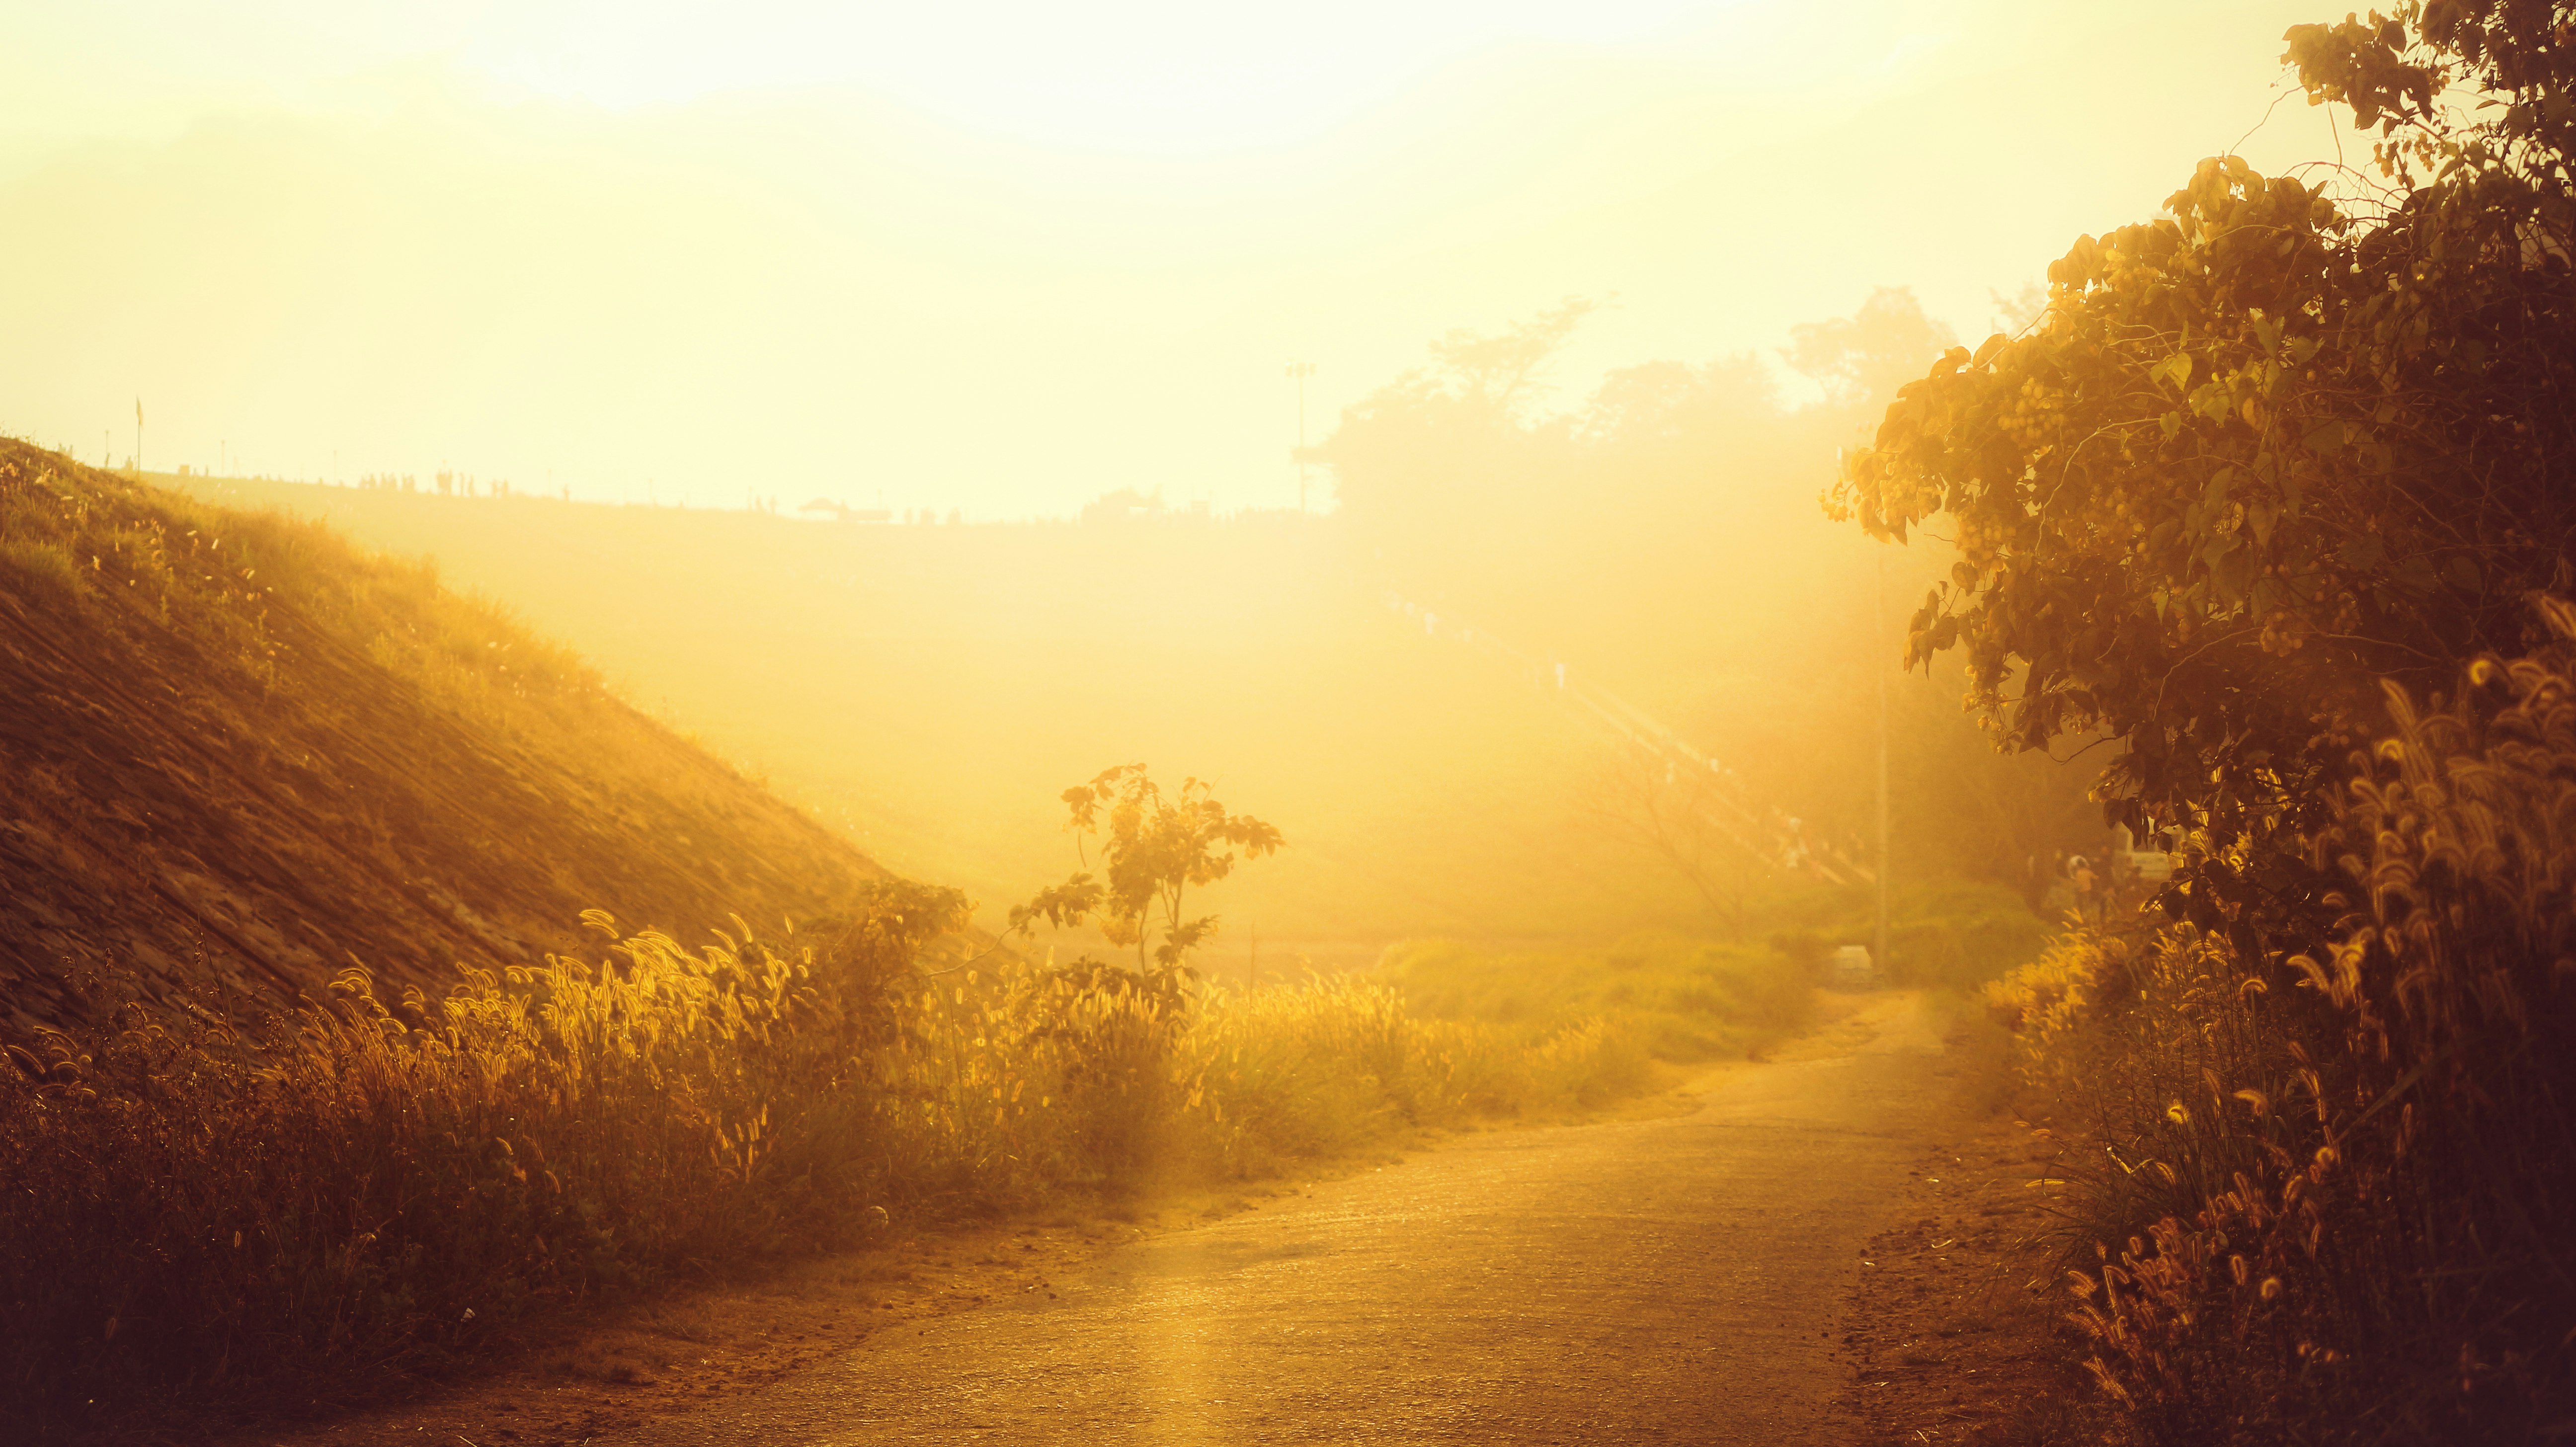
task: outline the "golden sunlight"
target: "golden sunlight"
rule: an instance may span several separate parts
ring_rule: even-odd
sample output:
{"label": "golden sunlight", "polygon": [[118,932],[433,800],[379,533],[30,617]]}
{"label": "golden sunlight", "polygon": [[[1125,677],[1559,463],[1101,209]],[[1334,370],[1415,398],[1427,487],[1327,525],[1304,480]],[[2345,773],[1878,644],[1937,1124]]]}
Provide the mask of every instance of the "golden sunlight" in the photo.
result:
{"label": "golden sunlight", "polygon": [[2563,1441],[2576,1423],[2576,705],[2576,0],[2402,0],[2364,17],[2292,0],[1418,0],[825,3],[821,0],[84,0],[9,16],[0,97],[0,1447],[200,1441],[277,1447],[1343,1443],[2414,1447]]}
{"label": "golden sunlight", "polygon": [[1850,311],[1878,285],[1908,285],[1956,335],[1980,334],[2065,239],[2203,155],[2235,145],[2264,165],[2332,153],[2315,111],[2286,104],[2266,45],[2297,7],[2168,7],[2149,18],[2025,5],[1887,4],[1859,12],[1750,4],[1311,8],[1258,21],[1209,7],[466,6],[426,13],[286,5],[244,13],[95,6],[49,12],[0,64],[14,102],[0,132],[0,189],[59,222],[12,239],[0,324],[49,342],[0,366],[21,430],[89,458],[129,455],[115,429],[145,400],[156,461],[310,479],[453,469],[596,499],[737,505],[749,490],[994,518],[1061,513],[1120,485],[1228,509],[1294,502],[1295,404],[1281,365],[1314,362],[1307,413],[1328,420],[1456,326],[1493,328],[1577,294],[1603,306],[1566,347],[1557,380],[1572,392],[1634,360],[1775,349],[1796,322]]}

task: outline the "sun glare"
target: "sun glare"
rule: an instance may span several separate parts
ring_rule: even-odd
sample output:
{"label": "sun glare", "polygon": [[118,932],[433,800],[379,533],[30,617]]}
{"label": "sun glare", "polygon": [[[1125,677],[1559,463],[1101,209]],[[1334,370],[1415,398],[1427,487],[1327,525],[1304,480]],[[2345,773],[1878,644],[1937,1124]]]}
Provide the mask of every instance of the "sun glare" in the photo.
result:
{"label": "sun glare", "polygon": [[0,0],[0,525],[0,1447],[175,1441],[639,1447],[708,1443],[2116,1443],[2123,1447],[2537,1442],[2576,1425],[2576,989],[2576,0],[2397,0],[2365,21],[2301,0]]}
{"label": "sun glare", "polygon": [[[2024,4],[1869,0],[1844,11],[1745,1],[1308,7],[532,3],[418,8],[283,3],[247,10],[112,3],[44,12],[0,59],[0,186],[72,223],[21,239],[0,323],[62,335],[41,362],[0,366],[38,436],[92,439],[139,395],[155,403],[165,456],[305,476],[448,466],[622,500],[722,502],[740,489],[715,477],[751,464],[788,490],[991,516],[1061,514],[1125,485],[1232,508],[1294,503],[1297,406],[1328,420],[1453,327],[1501,327],[1576,294],[1599,303],[1552,370],[1562,399],[1641,359],[1775,352],[1797,322],[1846,312],[1880,284],[1906,284],[1959,335],[1978,334],[2076,231],[2255,129],[2254,159],[2317,153],[2304,106],[2267,113],[2279,17],[2231,5],[2182,6],[2150,29],[2090,10],[2035,27]],[[2079,73],[2060,52],[2117,54],[2106,73]],[[1315,364],[1302,394],[1280,382],[1288,359]]]}
{"label": "sun glare", "polygon": [[1032,143],[1139,155],[1196,155],[1304,142],[1398,96],[1435,70],[1515,45],[1678,46],[1745,7],[1748,0],[1616,0],[1586,4],[1326,4],[1278,8],[1167,3],[1072,6],[1040,3],[845,6],[772,2],[746,5],[558,3],[484,10],[456,36],[456,59],[476,73],[530,93],[615,107],[675,103],[725,93],[817,87],[857,87],[963,128]]}

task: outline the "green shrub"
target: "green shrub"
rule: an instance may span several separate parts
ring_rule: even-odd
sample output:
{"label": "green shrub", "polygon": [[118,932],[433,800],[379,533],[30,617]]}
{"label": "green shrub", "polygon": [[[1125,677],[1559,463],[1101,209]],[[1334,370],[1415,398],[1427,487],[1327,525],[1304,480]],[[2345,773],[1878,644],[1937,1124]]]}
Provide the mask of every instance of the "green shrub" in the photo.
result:
{"label": "green shrub", "polygon": [[[1886,983],[1901,987],[1968,992],[2039,956],[2049,929],[2015,892],[1998,885],[1965,881],[1943,881],[1899,889],[1891,903],[1889,959],[1881,964]],[[1782,902],[1774,909],[1783,927],[1768,937],[1773,950],[1799,963],[1815,979],[1835,947],[1853,945],[1875,948],[1876,900],[1866,887],[1851,887]]]}
{"label": "green shrub", "polygon": [[1910,987],[1970,991],[2036,958],[2046,942],[2046,925],[2016,900],[2009,906],[1945,918],[1912,920],[1890,928],[1890,973],[1893,982]]}

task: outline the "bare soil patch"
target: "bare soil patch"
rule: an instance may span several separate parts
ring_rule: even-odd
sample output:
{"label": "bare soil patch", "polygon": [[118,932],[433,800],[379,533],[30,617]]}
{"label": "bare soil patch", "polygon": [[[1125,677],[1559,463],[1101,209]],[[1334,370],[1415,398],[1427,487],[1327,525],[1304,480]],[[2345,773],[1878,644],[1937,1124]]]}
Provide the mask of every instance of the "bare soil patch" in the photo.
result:
{"label": "bare soil patch", "polygon": [[1916,1163],[1890,1224],[1866,1245],[1839,1346],[1853,1373],[1843,1400],[1871,1444],[2033,1444],[2103,1440],[2104,1421],[2098,1390],[2083,1371],[2056,1265],[2060,1147],[2044,1133],[2007,1117],[1969,1115]]}

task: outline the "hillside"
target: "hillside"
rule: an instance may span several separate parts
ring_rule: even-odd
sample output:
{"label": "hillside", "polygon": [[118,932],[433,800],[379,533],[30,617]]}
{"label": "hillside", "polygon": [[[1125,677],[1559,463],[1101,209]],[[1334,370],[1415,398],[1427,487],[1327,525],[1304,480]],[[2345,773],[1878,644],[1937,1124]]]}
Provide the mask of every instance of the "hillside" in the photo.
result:
{"label": "hillside", "polygon": [[[1214,780],[1222,800],[1278,825],[1290,848],[1195,897],[1225,921],[1201,968],[1242,975],[1280,965],[1366,966],[1392,941],[1436,935],[1532,946],[1712,924],[1690,882],[1636,838],[1633,765],[1611,732],[1501,657],[1458,642],[1500,627],[1523,651],[1563,647],[1576,680],[1603,684],[1754,774],[1789,813],[1852,828],[1869,817],[1873,678],[1862,646],[1873,591],[1869,552],[1832,532],[1805,491],[1755,487],[1689,559],[1630,558],[1651,577],[1650,606],[1622,611],[1587,596],[1581,578],[1620,575],[1609,540],[1567,535],[1565,577],[1519,591],[1551,605],[1505,621],[1440,602],[1437,634],[1387,599],[1416,585],[1334,520],[1275,515],[1110,524],[854,525],[773,513],[176,476],[165,484],[203,499],[319,520],[385,552],[432,557],[450,584],[498,601],[595,662],[624,693],[704,736],[892,869],[965,887],[997,929],[1002,908],[1079,866],[1056,795],[1107,765],[1133,761]],[[1914,677],[1898,684],[1895,820],[1901,882],[2005,875],[1966,844],[1992,836],[2005,865],[2046,860],[2051,830],[2088,844],[2099,822],[2078,778],[2042,759],[2001,760],[1958,712],[1958,682]],[[1790,886],[1748,877],[1747,893]]]}
{"label": "hillside", "polygon": [[883,872],[857,850],[609,692],[592,669],[489,607],[444,590],[431,567],[367,555],[324,526],[201,503],[0,440],[0,877],[0,1019],[7,1029],[93,1017],[125,996],[253,1013],[313,993],[354,961],[388,986],[445,987],[458,963],[494,969],[571,942],[584,908],[694,938],[738,912],[762,928],[834,908]]}
{"label": "hillside", "polygon": [[1609,736],[1519,675],[1386,607],[1385,589],[1329,523],[1285,517],[1130,525],[854,526],[757,513],[173,477],[194,496],[320,520],[388,553],[431,556],[450,583],[494,599],[596,662],[627,695],[702,734],[894,869],[963,886],[987,907],[984,919],[1078,866],[1056,795],[1109,764],[1143,760],[1161,774],[1211,777],[1224,801],[1279,825],[1291,847],[1204,895],[1226,923],[1206,967],[1244,969],[1257,928],[1265,969],[1304,953],[1322,965],[1366,965],[1388,941],[1432,933],[1511,939],[1589,937],[1700,918],[1688,886],[1601,821],[1592,795],[1615,756]]}

